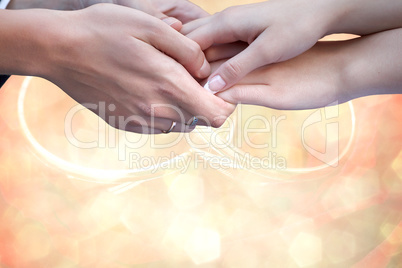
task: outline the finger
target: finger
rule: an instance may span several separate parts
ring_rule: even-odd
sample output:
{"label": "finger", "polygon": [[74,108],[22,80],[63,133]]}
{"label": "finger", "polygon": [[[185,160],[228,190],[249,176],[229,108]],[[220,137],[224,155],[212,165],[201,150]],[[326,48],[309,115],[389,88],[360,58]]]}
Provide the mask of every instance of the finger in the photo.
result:
{"label": "finger", "polygon": [[[194,41],[200,46],[203,51],[210,47],[214,44],[222,44],[235,42],[240,40],[227,28],[224,28],[224,23],[219,23],[217,24],[212,22],[212,16],[211,18],[207,18],[195,21],[192,23],[184,25],[181,32],[189,38]],[[196,24],[206,24],[199,27],[196,27]],[[194,26],[195,30],[191,30]],[[244,41],[243,39],[239,41]]]}
{"label": "finger", "polygon": [[[161,10],[166,15],[174,17],[180,20],[181,22],[186,23],[193,21],[197,19],[209,16],[210,14],[197,5],[189,1],[179,1],[176,5],[176,6],[166,9],[167,8]],[[174,1],[163,1],[166,3],[174,3]]]}
{"label": "finger", "polygon": [[169,121],[175,121],[179,123],[185,124],[191,120],[194,116],[195,115],[191,114],[184,109],[180,107],[182,105],[178,103],[176,105],[164,103],[167,100],[160,100],[152,104],[150,108],[150,117],[153,118],[162,118]]}
{"label": "finger", "polygon": [[[168,16],[165,14],[161,12],[152,6],[148,5],[144,5],[148,8],[141,10],[155,17],[160,19],[168,25],[177,31],[179,31],[182,29],[183,25],[181,21],[174,17]],[[140,10],[142,9],[140,8],[139,8]]]}
{"label": "finger", "polygon": [[199,78],[203,78],[207,77],[210,73],[210,66],[203,53],[199,45],[181,34],[173,29],[167,26],[161,24],[153,28],[153,33],[150,33],[151,36],[150,41],[153,46],[166,54],[174,59],[186,68],[188,72],[194,76]]}
{"label": "finger", "polygon": [[180,31],[182,27],[182,22],[174,17],[170,17],[154,7],[154,6],[149,3],[144,1],[139,1],[141,2],[135,1],[121,0],[116,2],[117,4],[139,10],[148,14],[155,17],[160,19],[173,28],[178,31]]}
{"label": "finger", "polygon": [[204,87],[209,91],[215,94],[216,93],[222,91],[229,88],[237,83],[249,73],[254,70],[262,66],[271,63],[259,54],[262,53],[257,42],[253,42],[250,46],[240,53],[234,57],[230,59],[221,65],[210,77],[208,81]]}
{"label": "finger", "polygon": [[276,103],[280,102],[280,95],[276,96],[272,96],[269,94],[271,87],[268,85],[256,85],[240,84],[232,87],[224,91],[217,94],[216,96],[228,102],[240,104],[249,104],[262,106],[273,107]]}
{"label": "finger", "polygon": [[258,35],[260,33],[258,29],[250,29],[249,22],[242,20],[242,24],[227,16],[219,16],[219,12],[218,14],[197,20],[184,25],[180,33],[182,33],[200,45],[201,49],[205,50],[215,44],[225,44],[240,41],[251,43]]}
{"label": "finger", "polygon": [[195,20],[189,22],[184,24],[183,28],[181,31],[182,34],[187,35],[204,25],[211,21],[212,17],[210,16],[208,17],[206,17]]}
{"label": "finger", "polygon": [[183,26],[182,22],[177,19],[173,17],[164,17],[166,18],[162,18],[163,23],[164,22],[177,31],[179,31],[181,30]]}
{"label": "finger", "polygon": [[180,133],[188,133],[194,130],[195,127],[191,127],[181,123],[176,122],[171,120],[158,118],[147,118],[145,123],[139,124],[139,122],[135,120],[128,122],[123,128],[121,127],[119,128],[131,132],[145,134],[157,134]]}
{"label": "finger", "polygon": [[212,46],[205,51],[204,52],[207,59],[210,63],[224,59],[228,59],[233,57],[237,55],[248,47],[248,44],[243,42],[238,42],[234,43],[226,44]]}
{"label": "finger", "polygon": [[[265,31],[243,51],[223,64],[214,72],[213,72],[205,86],[206,89],[214,93],[225,90],[236,84],[248,74],[260,67],[287,60],[297,56],[312,47],[315,42],[305,43],[298,43],[298,38],[288,32],[281,32],[281,28],[271,27]],[[277,38],[277,36],[281,36],[281,38]]]}
{"label": "finger", "polygon": [[188,91],[184,92],[177,101],[181,103],[181,107],[189,113],[198,118],[199,120],[198,124],[201,125],[216,127],[220,127],[226,120],[235,109],[235,105],[226,102],[207,91],[195,82],[193,84],[184,80],[183,86],[187,86]]}

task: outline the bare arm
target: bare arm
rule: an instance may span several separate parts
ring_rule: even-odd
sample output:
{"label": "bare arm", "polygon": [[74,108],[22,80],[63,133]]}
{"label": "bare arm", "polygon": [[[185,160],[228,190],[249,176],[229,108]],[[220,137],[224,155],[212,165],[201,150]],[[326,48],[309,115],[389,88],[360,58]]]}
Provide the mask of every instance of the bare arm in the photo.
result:
{"label": "bare arm", "polygon": [[[260,68],[247,75],[240,83],[217,95],[223,99],[235,103],[241,103],[258,105],[287,110],[318,108],[331,104],[345,102],[355,98],[378,94],[395,94],[402,93],[402,33],[402,29],[395,29],[348,41],[328,42],[321,42],[306,52],[290,60]],[[222,61],[212,64],[214,69],[218,68]],[[210,60],[217,58],[216,54],[207,55]]]}
{"label": "bare arm", "polygon": [[[135,132],[148,133],[154,128],[156,133],[169,129],[173,121],[179,122],[173,131],[186,131],[190,129],[184,124],[190,122],[193,116],[200,116],[214,126],[219,126],[233,110],[234,106],[206,92],[190,74],[201,77],[209,73],[209,67],[199,46],[157,18],[131,8],[108,4],[99,4],[77,11],[59,11],[40,9],[14,10],[0,10],[2,21],[0,25],[0,73],[39,76],[52,81],[78,102],[86,106],[98,114],[103,114],[103,118],[114,127]],[[105,103],[106,111],[99,111],[101,102]]]}
{"label": "bare arm", "polygon": [[207,88],[214,93],[224,90],[235,84],[248,73],[262,66],[284,61],[299,55],[312,47],[319,39],[328,34],[341,32],[361,35],[365,35],[381,31],[402,27],[402,0],[397,0],[272,0],[254,4],[231,7],[210,17],[199,19],[184,26],[182,32],[200,44],[203,50],[214,44],[224,44],[239,41],[251,44],[246,50],[225,62],[221,67],[211,74]]}

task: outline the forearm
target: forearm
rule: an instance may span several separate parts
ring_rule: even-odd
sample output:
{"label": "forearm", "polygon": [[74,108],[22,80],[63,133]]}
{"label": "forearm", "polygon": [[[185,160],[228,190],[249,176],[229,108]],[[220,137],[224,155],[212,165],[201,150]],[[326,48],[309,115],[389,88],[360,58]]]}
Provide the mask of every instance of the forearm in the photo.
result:
{"label": "forearm", "polygon": [[[402,29],[395,29],[347,41],[319,42],[311,49],[295,58],[276,64],[265,66],[249,74],[235,86],[216,95],[229,102],[266,106],[271,108],[288,110],[317,108],[336,103],[342,103],[362,96],[381,94],[393,94],[402,93],[402,50]],[[213,69],[219,68],[223,61],[212,64]],[[236,46],[232,52],[238,53]],[[219,58],[215,54],[211,57]]]}
{"label": "forearm", "polygon": [[327,28],[327,34],[338,33],[350,33],[360,35],[366,35],[383,31],[402,27],[402,0],[320,0],[318,2],[327,1],[323,7],[322,12],[328,15],[327,17],[330,21]]}
{"label": "forearm", "polygon": [[78,0],[11,0],[8,6],[7,5],[7,9],[20,9],[41,8],[45,9],[64,10],[74,10],[79,9],[80,4]]}
{"label": "forearm", "polygon": [[344,63],[345,68],[342,70],[344,83],[342,94],[347,100],[368,95],[383,94],[398,94],[402,93],[402,49],[402,28],[379,33],[355,40],[349,41],[350,43],[339,51],[339,55]]}
{"label": "forearm", "polygon": [[44,67],[57,47],[55,43],[60,41],[61,36],[55,36],[60,29],[56,30],[58,25],[57,21],[60,20],[58,11],[36,9],[34,10],[0,10],[0,16],[2,19],[0,26],[0,34],[1,38],[0,47],[0,73],[3,74],[27,75],[42,76],[46,68]]}

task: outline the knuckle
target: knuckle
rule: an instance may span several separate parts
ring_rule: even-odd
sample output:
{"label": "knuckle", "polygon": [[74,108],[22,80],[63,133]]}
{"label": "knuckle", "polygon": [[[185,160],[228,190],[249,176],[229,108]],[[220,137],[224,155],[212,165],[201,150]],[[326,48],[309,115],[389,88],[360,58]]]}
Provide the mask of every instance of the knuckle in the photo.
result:
{"label": "knuckle", "polygon": [[191,40],[187,46],[189,57],[187,59],[189,63],[195,61],[193,60],[201,56],[201,49],[199,45],[195,42]]}
{"label": "knuckle", "polygon": [[230,7],[229,7],[220,12],[221,16],[229,18],[233,17],[237,12],[238,8],[236,6],[232,6]]}
{"label": "knuckle", "polygon": [[237,88],[231,92],[231,98],[237,102],[238,102],[245,99],[250,92],[251,91],[248,91],[246,87],[239,87]]}
{"label": "knuckle", "polygon": [[141,115],[148,117],[150,117],[155,115],[155,110],[152,104],[144,103],[139,103],[138,106],[139,112],[140,110]]}
{"label": "knuckle", "polygon": [[156,23],[152,23],[150,27],[151,29],[151,34],[152,38],[157,39],[161,37],[159,36],[164,36],[162,35],[166,34],[164,30],[162,28],[160,24],[155,22]]}
{"label": "knuckle", "polygon": [[225,104],[220,105],[221,108],[219,113],[215,114],[210,121],[211,122],[211,126],[215,128],[219,128],[223,126],[223,125],[232,113],[233,113],[234,109],[235,106],[227,103],[223,103]]}
{"label": "knuckle", "polygon": [[172,88],[172,87],[167,84],[160,84],[157,88],[157,90],[156,90],[159,95],[165,98],[171,99],[174,98],[175,94],[174,95],[175,91]]}
{"label": "knuckle", "polygon": [[[235,23],[232,22],[237,20],[235,19],[238,18],[238,13],[239,15],[238,9],[239,11],[238,7],[232,6],[233,7],[229,7],[224,10],[220,12],[216,18],[220,24],[221,22],[225,28],[225,29],[229,29],[232,33],[236,32],[237,29],[236,28]],[[241,11],[240,14],[242,13]]]}
{"label": "knuckle", "polygon": [[157,19],[153,17],[152,17],[148,19],[146,24],[145,25],[141,25],[144,27],[145,31],[151,40],[155,40],[160,39],[161,36],[166,35],[165,27],[164,23]]}
{"label": "knuckle", "polygon": [[219,128],[223,126],[223,125],[226,121],[227,117],[220,116],[220,117],[213,118],[215,119],[211,121],[211,126],[214,128]]}
{"label": "knuckle", "polygon": [[234,79],[238,77],[241,73],[242,72],[242,68],[240,62],[236,60],[230,60],[223,65],[223,68],[226,72],[226,76],[230,79]]}

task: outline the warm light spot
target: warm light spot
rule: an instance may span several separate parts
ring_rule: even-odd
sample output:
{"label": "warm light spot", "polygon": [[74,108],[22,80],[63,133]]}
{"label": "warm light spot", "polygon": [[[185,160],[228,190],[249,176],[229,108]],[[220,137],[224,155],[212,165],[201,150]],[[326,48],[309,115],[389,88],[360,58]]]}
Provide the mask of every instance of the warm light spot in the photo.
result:
{"label": "warm light spot", "polygon": [[392,168],[401,180],[402,180],[402,150],[397,157],[393,161],[391,166]]}
{"label": "warm light spot", "polygon": [[21,254],[18,255],[24,256],[24,259],[31,261],[38,260],[47,256],[51,248],[51,241],[49,236],[45,229],[41,226],[37,224],[28,224],[23,226],[16,236],[16,240],[14,244],[15,250]]}
{"label": "warm light spot", "polygon": [[349,202],[353,202],[357,203],[366,200],[375,196],[379,194],[381,189],[380,184],[379,177],[376,172],[366,172],[361,178],[357,177],[348,177],[345,181],[345,195],[342,195],[342,197],[348,196]]}
{"label": "warm light spot", "polygon": [[220,235],[215,231],[207,229],[201,228],[196,228],[192,234],[187,242],[185,250],[189,257],[193,260],[196,265],[212,261],[219,258],[221,250]]}
{"label": "warm light spot", "polygon": [[204,199],[204,183],[202,177],[193,175],[188,175],[184,174],[176,177],[171,185],[169,189],[169,195],[171,199],[177,208],[182,209],[188,209],[193,208],[203,203]]}
{"label": "warm light spot", "polygon": [[264,266],[262,262],[266,260],[266,256],[259,256],[258,251],[255,247],[251,247],[248,244],[241,241],[236,242],[230,244],[230,245],[222,254],[223,265],[219,267],[237,268],[241,268],[245,267],[249,268],[268,267],[279,267],[270,261],[267,266]]}
{"label": "warm light spot", "polygon": [[98,227],[102,229],[102,230],[110,228],[118,224],[119,222],[121,211],[123,210],[125,203],[117,196],[110,193],[105,193],[99,195],[88,209],[89,214],[96,223]]}
{"label": "warm light spot", "polygon": [[312,218],[310,218],[300,215],[294,214],[290,214],[285,221],[279,232],[279,233],[283,240],[289,244],[293,242],[296,237],[302,232],[307,233],[314,231],[315,226]]}
{"label": "warm light spot", "polygon": [[392,225],[394,224],[385,223],[381,228],[381,232],[387,239],[390,243],[395,245],[402,244],[402,226]]}
{"label": "warm light spot", "polygon": [[193,232],[197,226],[200,226],[202,221],[199,217],[192,214],[179,214],[173,221],[168,230],[164,239],[165,244],[169,244],[169,242],[173,242],[174,245],[182,250],[184,248],[188,239]]}
{"label": "warm light spot", "polygon": [[332,263],[336,264],[350,259],[355,256],[356,252],[356,243],[355,239],[353,235],[347,232],[336,230],[329,235],[325,241],[325,252],[328,257]]}
{"label": "warm light spot", "polygon": [[389,237],[389,236],[392,232],[393,231],[395,230],[396,226],[395,224],[385,223],[381,226],[380,230],[381,234],[385,237]]}
{"label": "warm light spot", "polygon": [[147,215],[147,219],[151,218],[154,211],[152,204],[148,200],[136,198],[131,200],[131,201],[126,207],[121,214],[120,219],[124,226],[133,234],[137,234],[143,231],[148,225],[143,223],[145,223],[145,219],[144,215]]}
{"label": "warm light spot", "polygon": [[296,237],[291,246],[289,250],[290,255],[299,267],[306,267],[315,264],[319,263],[322,259],[322,243],[320,238],[314,235],[307,233],[302,232]]}

